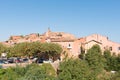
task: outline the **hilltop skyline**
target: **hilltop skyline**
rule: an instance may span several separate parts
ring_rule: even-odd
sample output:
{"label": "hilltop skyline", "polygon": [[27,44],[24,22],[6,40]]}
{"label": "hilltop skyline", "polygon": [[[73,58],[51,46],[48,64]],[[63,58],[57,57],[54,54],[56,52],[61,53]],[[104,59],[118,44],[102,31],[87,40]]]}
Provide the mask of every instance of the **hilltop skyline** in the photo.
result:
{"label": "hilltop skyline", "polygon": [[47,30],[49,26],[51,30],[55,32],[65,32],[73,34],[77,37],[82,37],[90,35],[96,33],[96,34],[100,34],[106,36],[108,36],[112,41],[119,42],[120,44],[120,36],[119,38],[120,32],[119,33],[120,27],[120,4],[119,6],[120,1],[116,0],[117,1],[109,0],[99,0],[101,1],[91,0],[92,1],[86,0],[83,1],[79,0],[58,0],[60,1],[52,0],[53,1],[49,0],[25,0],[27,1],[20,0],[22,1],[14,0],[7,0],[5,1],[0,1],[0,27],[1,25],[0,34],[0,41],[3,41],[8,40],[11,35],[26,35],[32,33],[39,33],[41,34],[47,31]]}

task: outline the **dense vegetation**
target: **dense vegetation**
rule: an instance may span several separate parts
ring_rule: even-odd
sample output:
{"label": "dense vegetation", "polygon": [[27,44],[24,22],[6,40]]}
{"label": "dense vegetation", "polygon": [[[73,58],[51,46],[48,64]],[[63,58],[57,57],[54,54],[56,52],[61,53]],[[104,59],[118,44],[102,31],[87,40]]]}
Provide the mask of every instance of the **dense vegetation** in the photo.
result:
{"label": "dense vegetation", "polygon": [[[88,50],[86,54],[84,53],[83,53],[80,55],[80,59],[67,59],[60,64],[58,72],[58,79],[61,80],[120,80],[120,56],[111,55],[111,52],[109,50],[105,50],[102,54],[102,52],[99,46],[98,45],[94,45],[91,49]],[[83,52],[85,51],[81,51]]]}
{"label": "dense vegetation", "polygon": [[[94,45],[93,47],[88,50],[86,54],[85,54],[83,50],[82,53],[78,59],[72,59],[74,58],[69,59],[67,58],[65,59],[61,62],[57,71],[55,71],[51,65],[52,64],[46,64],[40,65],[36,64],[32,64],[25,67],[17,67],[4,69],[0,69],[0,80],[120,80],[120,56],[112,55],[111,56],[111,52],[109,50],[105,50],[103,53],[98,45]],[[52,47],[47,47],[45,46],[49,44],[48,43],[42,44],[32,43],[31,45],[36,45],[37,47],[30,46],[29,43],[25,43],[23,44],[19,44],[15,46],[11,48],[13,49],[12,52],[10,50],[6,50],[11,52],[8,52],[10,53],[18,56],[22,56],[18,54],[27,55],[35,55],[36,53],[45,54],[52,54],[50,53],[59,54],[60,50],[62,49],[58,47],[57,49],[56,44],[51,44],[48,46],[54,46]],[[16,49],[19,53],[17,54],[14,54],[16,53]],[[25,47],[25,45],[29,45],[28,47]],[[24,48],[21,48],[20,48],[21,46],[23,47],[24,44]],[[17,50],[16,46],[18,47],[18,49]],[[20,51],[22,50],[23,51],[21,53]],[[52,55],[51,55],[49,56],[54,56]],[[39,47],[37,46],[40,45]],[[19,52],[19,50],[20,49],[22,49],[20,50]]]}
{"label": "dense vegetation", "polygon": [[30,64],[32,65],[28,65],[25,67],[19,67],[21,66],[6,68],[8,69],[0,69],[0,80],[53,80],[54,79],[56,75],[55,71],[51,65],[49,64],[42,64],[41,66],[37,64]]}
{"label": "dense vegetation", "polygon": [[60,45],[52,43],[47,43],[33,42],[31,43],[25,42],[23,43],[16,44],[13,46],[7,47],[7,46],[0,44],[0,53],[7,53],[7,57],[11,57],[15,56],[16,57],[27,56],[28,57],[33,56],[44,57],[48,57],[46,58],[52,57],[54,59],[58,58],[59,56],[60,58],[60,54],[62,51],[62,49]]}

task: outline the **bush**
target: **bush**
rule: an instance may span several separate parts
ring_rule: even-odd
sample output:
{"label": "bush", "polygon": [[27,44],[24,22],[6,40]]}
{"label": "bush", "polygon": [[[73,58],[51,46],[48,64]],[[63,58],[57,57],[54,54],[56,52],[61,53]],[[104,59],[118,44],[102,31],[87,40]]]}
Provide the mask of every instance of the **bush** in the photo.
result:
{"label": "bush", "polygon": [[88,80],[90,77],[90,73],[89,68],[87,63],[81,60],[77,59],[73,60],[75,59],[70,59],[61,63],[59,68],[58,79],[61,80]]}

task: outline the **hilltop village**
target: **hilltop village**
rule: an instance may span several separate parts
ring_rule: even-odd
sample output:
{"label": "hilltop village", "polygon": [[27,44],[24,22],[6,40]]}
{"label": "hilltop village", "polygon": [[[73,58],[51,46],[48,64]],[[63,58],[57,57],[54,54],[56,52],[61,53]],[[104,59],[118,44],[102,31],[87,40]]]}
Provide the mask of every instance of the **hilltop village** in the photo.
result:
{"label": "hilltop village", "polygon": [[21,36],[11,36],[8,41],[2,42],[2,43],[9,46],[20,43],[25,42],[35,42],[37,41],[42,43],[46,42],[57,43],[61,45],[62,47],[63,48],[68,50],[69,51],[69,55],[71,56],[75,56],[75,57],[79,55],[81,52],[81,46],[85,51],[85,52],[89,49],[94,45],[97,44],[101,47],[102,51],[106,50],[106,49],[110,50],[112,54],[118,55],[120,52],[120,44],[109,40],[108,37],[97,34],[93,34],[85,37],[79,38],[77,38],[73,35],[68,33],[62,32],[52,32],[49,28],[48,31],[42,34],[37,33],[33,33],[28,35],[23,36],[19,35]]}
{"label": "hilltop village", "polygon": [[[62,32],[52,32],[49,28],[45,33],[41,34],[35,33],[23,36],[12,36],[6,41],[2,42],[1,47],[1,57],[0,61],[1,67],[0,72],[1,70],[0,76],[0,80],[24,80],[22,79],[29,80],[79,80],[120,80],[120,52],[120,44],[109,40],[108,37],[97,34],[93,34],[85,37],[79,38],[77,38],[73,35],[68,33]],[[4,79],[4,77],[6,78],[8,79]],[[10,76],[7,75],[9,74]]]}

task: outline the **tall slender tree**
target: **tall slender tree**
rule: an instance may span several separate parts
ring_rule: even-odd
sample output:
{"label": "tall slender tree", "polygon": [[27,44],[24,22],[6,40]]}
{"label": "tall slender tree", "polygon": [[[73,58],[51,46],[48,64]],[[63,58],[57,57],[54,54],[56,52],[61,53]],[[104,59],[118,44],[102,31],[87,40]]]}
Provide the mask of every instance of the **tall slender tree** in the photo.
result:
{"label": "tall slender tree", "polygon": [[103,59],[101,50],[99,45],[93,45],[93,47],[88,50],[86,54],[85,59],[88,63],[91,69],[90,71],[91,71],[94,77],[97,77],[99,73],[103,70],[104,64],[103,66],[104,62],[103,64],[104,59]]}

